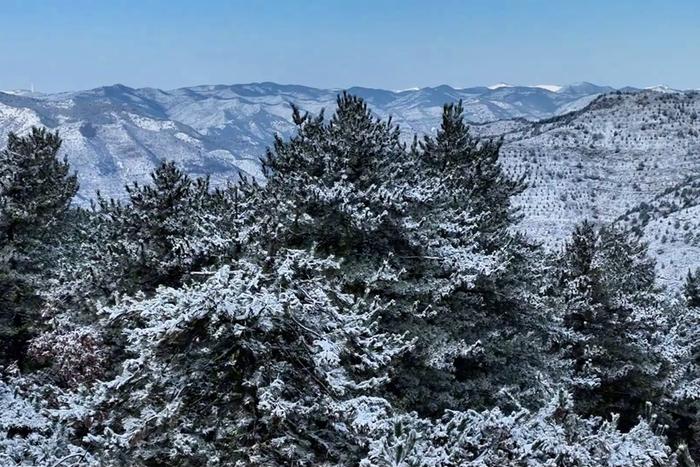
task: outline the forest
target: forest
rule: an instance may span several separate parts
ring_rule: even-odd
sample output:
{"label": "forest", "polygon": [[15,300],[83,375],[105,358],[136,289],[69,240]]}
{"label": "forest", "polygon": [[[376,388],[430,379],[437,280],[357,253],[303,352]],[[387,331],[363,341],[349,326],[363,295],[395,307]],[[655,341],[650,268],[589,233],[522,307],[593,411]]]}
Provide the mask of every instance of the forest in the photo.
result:
{"label": "forest", "polygon": [[296,135],[277,139],[261,158],[264,180],[242,177],[217,187],[164,160],[146,184],[131,183],[120,200],[99,196],[87,207],[74,202],[79,180],[62,153],[60,135],[39,127],[24,135],[10,135],[0,155],[0,465],[65,466],[530,466],[694,466],[700,451],[700,271],[688,271],[680,291],[660,287],[647,247],[632,230],[586,221],[576,225],[563,248],[553,252],[515,229],[520,217],[511,200],[525,189],[524,180],[508,177],[498,161],[502,140],[473,137],[459,103],[445,105],[437,133],[407,142],[393,121],[376,118],[362,99],[343,92],[332,115],[312,115],[292,106]]}

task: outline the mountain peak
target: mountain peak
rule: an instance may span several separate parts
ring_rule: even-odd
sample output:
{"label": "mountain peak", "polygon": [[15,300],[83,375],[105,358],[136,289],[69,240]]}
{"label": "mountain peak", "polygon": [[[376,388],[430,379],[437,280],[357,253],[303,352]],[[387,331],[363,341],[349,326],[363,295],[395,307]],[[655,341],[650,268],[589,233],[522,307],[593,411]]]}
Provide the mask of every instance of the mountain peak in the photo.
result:
{"label": "mountain peak", "polygon": [[644,88],[646,90],[665,93],[676,93],[680,92],[679,90],[675,89],[663,84],[659,84],[657,85]]}

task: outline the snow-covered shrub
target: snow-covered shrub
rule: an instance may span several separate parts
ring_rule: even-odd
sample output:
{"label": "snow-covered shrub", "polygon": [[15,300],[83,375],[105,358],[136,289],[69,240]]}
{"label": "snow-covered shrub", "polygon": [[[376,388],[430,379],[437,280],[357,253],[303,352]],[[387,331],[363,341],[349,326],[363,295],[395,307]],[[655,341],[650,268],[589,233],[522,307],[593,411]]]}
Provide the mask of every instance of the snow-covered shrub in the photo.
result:
{"label": "snow-covered shrub", "polygon": [[[70,429],[61,424],[44,405],[47,401],[42,401],[42,397],[47,395],[46,388],[39,389],[21,377],[4,374],[0,378],[0,465],[7,466],[17,465],[43,467],[59,465],[97,465],[91,455],[83,449],[69,441],[73,434]],[[61,464],[62,459],[65,463]]]}
{"label": "snow-covered shrub", "polygon": [[380,434],[371,442],[368,456],[363,462],[364,466],[487,467],[514,466],[569,466],[584,467],[673,466],[678,464],[663,436],[657,434],[651,420],[642,420],[628,432],[624,433],[618,429],[616,416],[607,421],[597,418],[584,418],[573,412],[571,399],[566,393],[560,393],[539,411],[533,412],[523,409],[507,414],[497,408],[480,412],[472,411],[460,412],[448,411],[442,419],[432,422],[410,415],[400,415],[377,430]]}
{"label": "snow-covered shrub", "polygon": [[98,330],[93,327],[82,326],[71,330],[62,327],[42,334],[32,340],[29,345],[28,356],[38,363],[49,365],[51,376],[56,378],[58,383],[68,386],[74,386],[94,380],[104,375],[108,361],[108,353],[104,342]]}

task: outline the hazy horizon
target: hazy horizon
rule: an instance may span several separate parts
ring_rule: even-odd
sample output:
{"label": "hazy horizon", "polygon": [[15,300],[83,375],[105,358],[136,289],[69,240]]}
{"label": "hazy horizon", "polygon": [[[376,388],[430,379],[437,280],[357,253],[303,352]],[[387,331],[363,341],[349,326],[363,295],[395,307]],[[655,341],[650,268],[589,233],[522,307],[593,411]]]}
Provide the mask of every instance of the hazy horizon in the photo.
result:
{"label": "hazy horizon", "polygon": [[504,87],[521,88],[538,88],[552,92],[558,92],[553,88],[589,84],[600,87],[609,87],[615,89],[631,88],[640,89],[650,89],[663,86],[679,91],[699,91],[700,87],[690,88],[674,88],[664,83],[660,83],[650,86],[636,86],[628,84],[616,87],[605,83],[582,81],[567,83],[560,83],[546,82],[534,84],[512,83],[486,83],[463,86],[457,86],[444,83],[401,89],[393,89],[367,86],[327,87],[319,87],[301,83],[289,83],[270,81],[250,81],[252,82],[212,83],[200,83],[170,88],[166,88],[155,86],[133,86],[123,83],[106,83],[88,88],[47,91],[37,88],[31,84],[24,88],[0,89],[2,93],[31,92],[39,94],[55,94],[79,92],[115,86],[123,86],[133,89],[158,89],[164,91],[171,91],[198,87],[243,86],[251,85],[272,84],[279,86],[297,86],[326,91],[341,91],[355,88],[372,89],[397,93],[409,91],[416,91],[447,86],[456,90],[461,90],[475,88],[488,88],[493,90]]}

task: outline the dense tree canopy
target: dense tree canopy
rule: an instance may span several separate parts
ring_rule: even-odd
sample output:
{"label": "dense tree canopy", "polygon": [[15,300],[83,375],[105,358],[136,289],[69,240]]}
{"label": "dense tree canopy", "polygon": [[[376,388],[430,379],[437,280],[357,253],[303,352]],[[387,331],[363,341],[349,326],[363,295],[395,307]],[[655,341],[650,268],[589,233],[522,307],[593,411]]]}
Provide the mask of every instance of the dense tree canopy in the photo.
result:
{"label": "dense tree canopy", "polygon": [[519,217],[512,201],[523,189],[522,180],[510,178],[500,163],[501,141],[473,137],[459,103],[446,105],[438,131],[407,144],[398,127],[375,116],[361,98],[342,93],[330,118],[292,110],[297,133],[289,139],[278,138],[262,159],[265,180],[232,179],[226,187],[212,188],[207,178],[193,179],[170,161],[157,166],[149,183],[128,185],[124,200],[98,198],[90,210],[69,206],[78,186],[66,162],[59,159],[60,137],[36,128],[26,137],[11,136],[0,158],[0,333],[0,457],[3,465],[186,465],[539,466],[689,466],[700,449],[697,272],[688,275],[682,298],[674,298],[656,285],[655,266],[642,242],[619,227],[581,223],[561,252],[547,251],[517,231]]}

